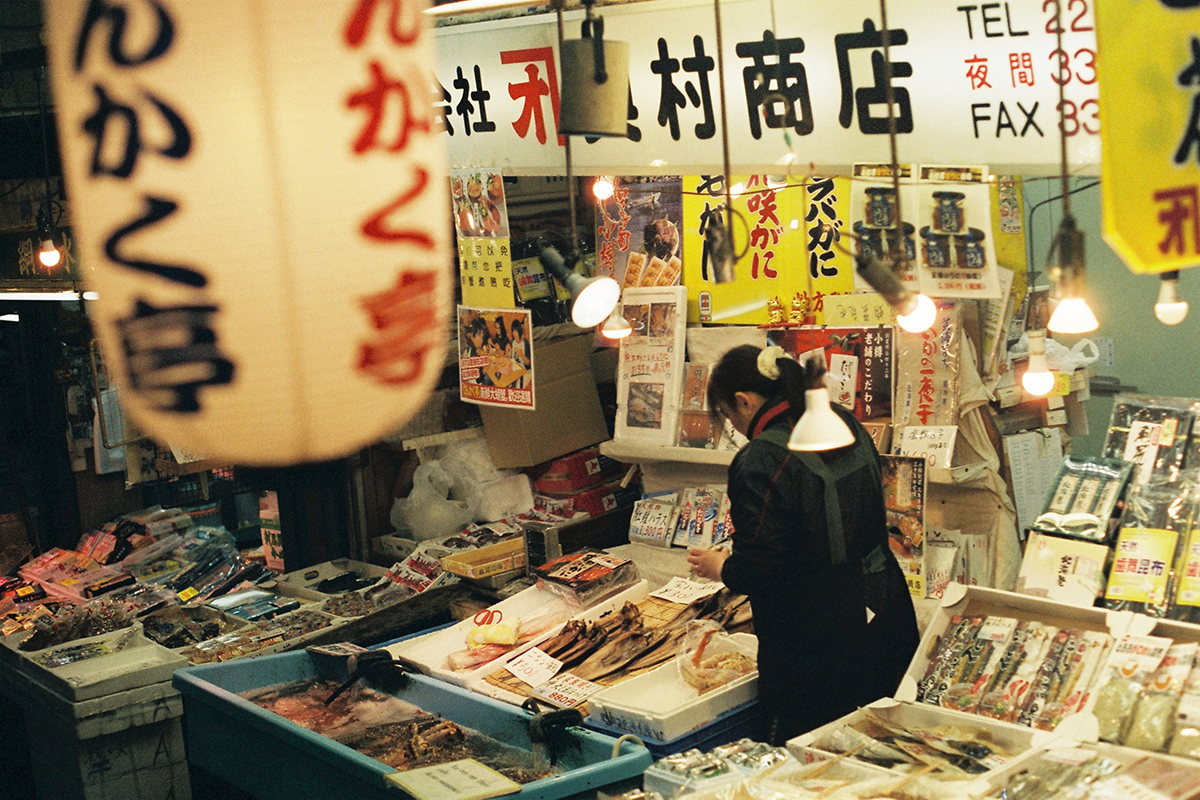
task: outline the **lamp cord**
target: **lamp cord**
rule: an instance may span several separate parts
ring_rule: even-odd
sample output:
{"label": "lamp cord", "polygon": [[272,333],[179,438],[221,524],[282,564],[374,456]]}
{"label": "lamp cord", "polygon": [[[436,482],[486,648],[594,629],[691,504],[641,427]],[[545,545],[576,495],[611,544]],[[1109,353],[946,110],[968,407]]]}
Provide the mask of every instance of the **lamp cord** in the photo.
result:
{"label": "lamp cord", "polygon": [[[568,187],[572,253],[573,257],[578,258],[580,252],[577,225],[577,201],[572,164],[571,137],[555,131],[557,135],[563,135],[566,164],[566,178]],[[564,3],[560,1],[556,4],[557,18],[557,29],[559,52],[562,53],[564,38],[563,7]],[[573,262],[570,268],[574,268]]]}
{"label": "lamp cord", "polygon": [[42,88],[45,78],[45,67],[42,67],[37,83],[43,150],[45,181],[45,203],[44,212],[46,229],[38,233],[47,236],[52,236],[54,224],[54,219],[51,192],[51,180],[48,150],[48,143],[46,119],[46,111]]}
{"label": "lamp cord", "polygon": [[1055,0],[1055,11],[1057,54],[1059,58],[1058,80],[1059,102],[1060,151],[1061,163],[1061,186],[1064,222],[1071,217],[1070,202],[1070,195],[1068,183],[1068,160],[1065,127],[1065,82],[1064,78],[1065,56],[1062,46],[1062,36],[1063,32],[1061,16],[1061,0]]}
{"label": "lamp cord", "polygon": [[723,61],[723,45],[722,24],[720,10],[720,0],[714,0],[715,28],[716,33],[718,81],[721,107],[721,116],[724,176],[724,184],[726,199],[726,229],[732,237],[732,207],[730,153],[727,121],[726,98]]}
{"label": "lamp cord", "polygon": [[893,271],[898,266],[904,268],[908,267],[907,250],[904,240],[904,231],[901,211],[899,166],[894,103],[894,95],[892,82],[893,76],[892,63],[890,57],[890,32],[887,19],[886,0],[880,0],[882,42],[885,62],[885,94],[888,111],[888,128],[896,221],[897,242],[899,250],[899,262],[893,262]]}

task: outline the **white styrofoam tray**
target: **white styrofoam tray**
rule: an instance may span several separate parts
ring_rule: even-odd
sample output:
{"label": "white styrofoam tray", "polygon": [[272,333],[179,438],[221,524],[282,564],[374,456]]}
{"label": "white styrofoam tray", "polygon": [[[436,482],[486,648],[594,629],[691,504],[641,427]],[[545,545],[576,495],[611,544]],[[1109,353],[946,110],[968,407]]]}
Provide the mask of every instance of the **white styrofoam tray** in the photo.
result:
{"label": "white styrofoam tray", "polygon": [[[382,578],[388,570],[365,562],[343,558],[325,562],[303,569],[287,573],[279,577],[276,582],[280,585],[303,588],[319,593],[316,586],[325,580],[347,572],[353,572],[361,578]],[[330,596],[327,592],[323,596]]]}
{"label": "white styrofoam tray", "polygon": [[[683,680],[677,661],[673,659],[653,670],[605,689],[588,699],[589,714],[603,725],[666,742],[673,741],[713,721],[722,714],[757,698],[757,670],[703,695]],[[736,650],[757,654],[757,637],[750,634],[738,633],[705,649],[705,656]]]}
{"label": "white styrofoam tray", "polygon": [[[1063,737],[1056,733],[1035,730],[974,715],[969,715],[931,705],[902,702],[889,698],[884,698],[848,715],[788,741],[786,746],[793,756],[804,763],[836,757],[838,753],[828,749],[828,738],[838,728],[859,723],[869,712],[884,720],[901,726],[922,729],[953,726],[967,726],[984,732],[991,741],[1012,755],[1001,762],[998,756],[993,770],[951,783],[958,784],[964,796],[979,797],[989,793],[1001,777],[1010,774],[1027,760],[1035,757],[1050,743],[1062,741]],[[903,775],[880,766],[859,762],[862,766],[883,776]]]}
{"label": "white styrofoam tray", "polygon": [[648,583],[644,580],[582,612],[574,605],[554,593],[531,587],[491,606],[486,611],[501,611],[500,621],[518,619],[523,622],[551,615],[562,618],[537,636],[495,659],[473,670],[456,672],[448,668],[446,662],[449,655],[467,648],[466,636],[476,625],[474,618],[465,619],[451,627],[384,648],[395,656],[413,663],[425,674],[458,686],[476,689],[488,694],[481,683],[483,679],[530,648],[554,636],[570,618],[592,619],[627,602],[637,602],[649,593]]}

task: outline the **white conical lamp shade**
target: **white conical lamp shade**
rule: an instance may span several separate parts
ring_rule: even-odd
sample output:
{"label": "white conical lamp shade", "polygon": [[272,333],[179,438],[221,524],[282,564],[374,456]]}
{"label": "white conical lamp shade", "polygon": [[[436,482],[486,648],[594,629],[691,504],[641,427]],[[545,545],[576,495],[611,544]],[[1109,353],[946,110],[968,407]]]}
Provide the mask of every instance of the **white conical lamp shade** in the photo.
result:
{"label": "white conical lamp shade", "polygon": [[623,317],[618,307],[605,321],[600,329],[602,335],[609,339],[621,339],[629,336],[632,332],[632,328],[627,319]]}
{"label": "white conical lamp shade", "polygon": [[789,450],[805,452],[830,450],[850,445],[856,440],[848,425],[831,409],[828,392],[824,387],[805,391],[805,411],[793,429],[788,444]]}
{"label": "white conical lamp shade", "polygon": [[1098,327],[1098,321],[1086,301],[1079,297],[1069,297],[1062,300],[1052,314],[1047,325],[1048,329],[1053,332],[1067,334],[1080,334],[1095,331]]}

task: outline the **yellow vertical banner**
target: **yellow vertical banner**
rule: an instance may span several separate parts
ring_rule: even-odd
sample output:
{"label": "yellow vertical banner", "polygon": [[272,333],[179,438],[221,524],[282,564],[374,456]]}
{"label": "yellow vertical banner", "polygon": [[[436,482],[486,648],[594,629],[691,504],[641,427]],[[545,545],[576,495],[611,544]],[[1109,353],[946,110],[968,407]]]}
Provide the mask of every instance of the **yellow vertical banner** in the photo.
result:
{"label": "yellow vertical banner", "polygon": [[[785,321],[792,314],[794,300],[797,315],[812,314],[817,325],[823,321],[823,297],[853,290],[851,258],[839,249],[848,208],[848,180],[839,178],[791,179],[781,176],[733,176],[733,240],[738,253],[734,280],[718,284],[705,241],[705,230],[714,219],[723,219],[724,186],[722,176],[689,176],[684,178],[683,214],[684,282],[688,289],[688,321],[730,324],[765,324],[770,321],[768,304],[777,301]],[[809,306],[810,286],[813,303]]]}
{"label": "yellow vertical banner", "polygon": [[460,278],[463,304],[474,307],[501,308],[516,308],[509,238],[493,238],[465,237],[458,240]]}
{"label": "yellow vertical banner", "polygon": [[991,185],[992,233],[997,264],[1012,271],[1014,275],[1011,296],[1018,304],[1026,293],[1027,253],[1022,178],[1000,174]]}

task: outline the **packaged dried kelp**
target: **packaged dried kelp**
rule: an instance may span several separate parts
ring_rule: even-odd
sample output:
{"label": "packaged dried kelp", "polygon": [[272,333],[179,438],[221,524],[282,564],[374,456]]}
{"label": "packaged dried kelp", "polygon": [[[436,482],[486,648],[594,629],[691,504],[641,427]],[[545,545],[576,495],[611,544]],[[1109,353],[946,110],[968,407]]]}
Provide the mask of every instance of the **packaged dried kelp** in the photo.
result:
{"label": "packaged dried kelp", "polygon": [[1093,712],[1099,723],[1099,736],[1102,740],[1118,744],[1122,742],[1136,705],[1143,695],[1146,686],[1166,656],[1172,640],[1164,637],[1134,636],[1127,635],[1119,640],[1114,647],[1101,678],[1104,682],[1098,689]]}
{"label": "packaged dried kelp", "polygon": [[1103,453],[1105,457],[1122,459],[1135,464],[1133,478],[1134,483],[1142,483],[1154,478],[1161,480],[1173,480],[1184,467],[1194,422],[1200,411],[1200,402],[1179,398],[1159,398],[1139,395],[1119,394],[1114,399],[1113,410]]}
{"label": "packaged dried kelp", "polygon": [[1035,520],[1032,526],[1036,531],[1102,543],[1109,542],[1110,527],[1109,522],[1126,488],[1133,470],[1133,463],[1113,458],[1091,458],[1069,455],[1065,459],[1056,482],[1048,498],[1046,508]]}
{"label": "packaged dried kelp", "polygon": [[1191,670],[1197,649],[1197,643],[1173,644],[1145,688],[1145,692],[1138,703],[1123,742],[1127,746],[1145,750],[1163,751],[1173,735],[1175,715],[1183,692],[1184,685]]}

